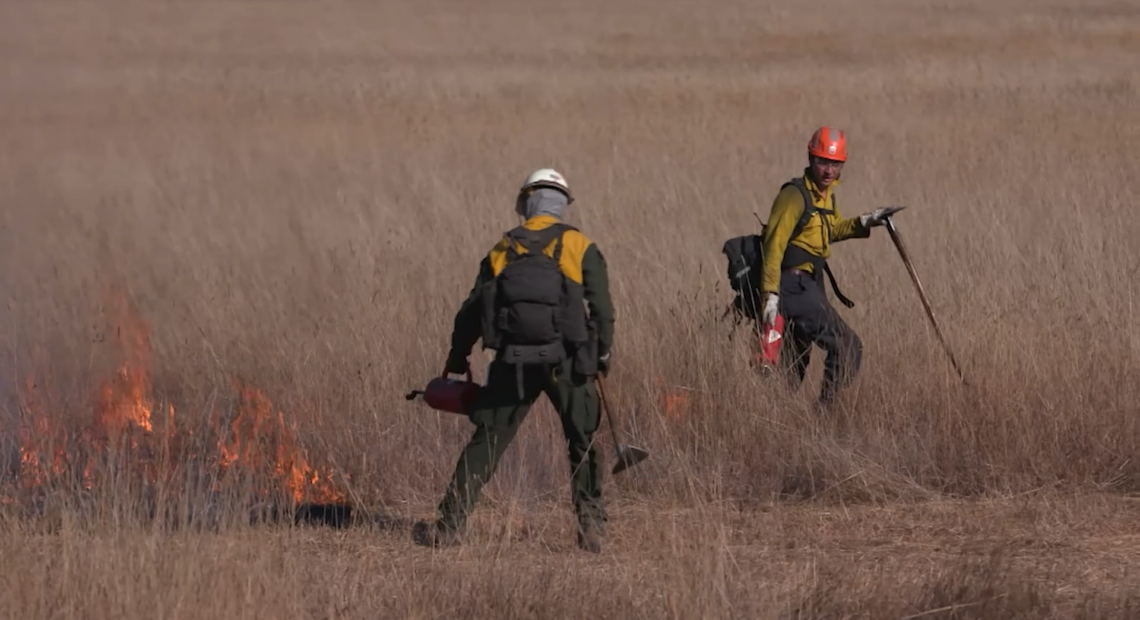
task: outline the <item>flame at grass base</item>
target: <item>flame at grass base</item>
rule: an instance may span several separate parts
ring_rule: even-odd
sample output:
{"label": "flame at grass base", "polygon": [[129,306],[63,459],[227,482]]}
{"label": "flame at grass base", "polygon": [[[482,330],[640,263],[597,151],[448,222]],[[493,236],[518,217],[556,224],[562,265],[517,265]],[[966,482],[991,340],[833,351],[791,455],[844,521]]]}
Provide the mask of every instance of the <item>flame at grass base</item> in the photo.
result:
{"label": "flame at grass base", "polygon": [[298,441],[296,430],[258,387],[235,378],[232,383],[235,397],[231,406],[194,419],[178,416],[173,402],[155,402],[151,373],[153,366],[149,327],[124,294],[114,295],[111,306],[117,313],[116,341],[123,360],[113,375],[102,381],[94,391],[92,416],[85,420],[57,403],[59,392],[30,375],[20,390],[20,429],[17,436],[19,449],[18,470],[0,490],[12,502],[17,494],[47,490],[97,492],[111,484],[174,489],[181,485],[205,485],[213,492],[228,491],[260,502],[280,498],[299,503],[345,504],[346,494],[331,469],[314,467]]}

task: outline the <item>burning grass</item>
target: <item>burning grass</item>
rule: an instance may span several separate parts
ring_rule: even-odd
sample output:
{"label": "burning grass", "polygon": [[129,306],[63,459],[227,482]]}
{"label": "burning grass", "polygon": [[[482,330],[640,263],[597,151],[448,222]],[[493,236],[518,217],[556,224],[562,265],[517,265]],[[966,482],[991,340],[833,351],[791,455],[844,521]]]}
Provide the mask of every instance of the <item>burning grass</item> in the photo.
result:
{"label": "burning grass", "polygon": [[[155,369],[150,340],[150,327],[120,287],[111,288],[112,342],[120,358],[113,374],[100,382],[91,399],[91,416],[86,419],[54,403],[52,385],[39,382],[36,374],[28,375],[19,392],[18,464],[0,487],[4,503],[42,513],[47,503],[82,506],[108,496],[122,494],[127,500],[145,498],[146,513],[154,515],[157,504],[191,496],[210,505],[226,498],[254,505],[277,507],[346,506],[345,477],[338,481],[330,469],[314,467],[298,440],[296,428],[260,389],[236,377],[232,381],[233,394],[226,407],[210,410],[207,415],[177,415],[175,404],[156,395],[153,379]],[[317,508],[302,508],[306,515]]]}

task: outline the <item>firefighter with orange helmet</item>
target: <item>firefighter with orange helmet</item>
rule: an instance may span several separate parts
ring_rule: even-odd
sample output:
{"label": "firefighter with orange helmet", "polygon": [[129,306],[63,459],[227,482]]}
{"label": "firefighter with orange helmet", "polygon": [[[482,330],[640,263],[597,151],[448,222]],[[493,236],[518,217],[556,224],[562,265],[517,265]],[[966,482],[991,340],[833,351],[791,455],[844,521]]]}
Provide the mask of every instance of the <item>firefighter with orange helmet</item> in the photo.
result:
{"label": "firefighter with orange helmet", "polygon": [[827,352],[820,402],[826,405],[834,401],[839,390],[853,381],[861,366],[862,342],[829,302],[825,293],[823,279],[826,273],[837,297],[848,307],[854,306],[839,290],[827,264],[832,244],[851,238],[868,238],[871,228],[883,224],[886,217],[898,210],[894,207],[880,208],[853,218],[842,218],[836,205],[835,190],[848,157],[846,136],[836,127],[824,126],[815,131],[807,144],[808,166],[801,175],[785,183],[776,196],[762,238],[762,321],[765,326],[775,326],[778,314],[785,318],[784,340],[786,349],[779,355],[794,387],[802,383],[809,363],[812,344],[818,345]]}

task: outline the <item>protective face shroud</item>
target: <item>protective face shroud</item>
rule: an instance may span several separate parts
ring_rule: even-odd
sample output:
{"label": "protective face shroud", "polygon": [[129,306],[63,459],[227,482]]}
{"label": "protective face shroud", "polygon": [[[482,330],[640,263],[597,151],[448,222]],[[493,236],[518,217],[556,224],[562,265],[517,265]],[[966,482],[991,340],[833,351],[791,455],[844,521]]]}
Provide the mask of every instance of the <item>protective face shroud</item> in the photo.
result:
{"label": "protective face shroud", "polygon": [[563,219],[569,200],[567,196],[560,191],[546,187],[540,186],[519,194],[516,204],[516,213],[528,220],[534,217],[545,215]]}

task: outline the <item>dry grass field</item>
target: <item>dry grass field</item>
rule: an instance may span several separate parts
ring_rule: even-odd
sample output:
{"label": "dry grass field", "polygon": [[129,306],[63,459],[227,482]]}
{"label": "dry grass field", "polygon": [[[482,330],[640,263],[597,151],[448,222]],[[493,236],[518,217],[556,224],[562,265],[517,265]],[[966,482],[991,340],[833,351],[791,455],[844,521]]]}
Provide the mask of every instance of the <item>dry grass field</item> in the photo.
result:
{"label": "dry grass field", "polygon": [[[0,487],[0,618],[77,618],[1112,618],[1140,618],[1140,223],[1131,204],[1140,167],[1140,8],[1129,0],[750,1],[272,1],[0,2],[0,416],[6,475]],[[574,548],[566,459],[555,415],[541,400],[479,504],[467,545],[435,551],[411,544],[410,521],[431,516],[471,424],[403,398],[442,370],[454,311],[472,283],[480,257],[513,224],[513,195],[527,172],[549,164],[565,172],[578,196],[569,216],[606,254],[618,316],[610,397],[624,439],[653,452],[643,465],[605,481],[612,525],[601,556]],[[832,267],[855,308],[840,310],[865,341],[864,371],[831,418],[812,411],[824,357],[818,348],[804,389],[788,394],[748,370],[747,330],[720,319],[729,298],[721,243],[759,227],[781,182],[802,171],[809,134],[822,123],[843,127],[852,147],[837,202],[847,217],[894,203],[910,207],[895,218],[969,385],[958,383],[886,230],[836,246]],[[249,514],[295,501],[351,503],[354,518],[343,528],[251,520]],[[488,358],[477,347],[472,362],[481,380]],[[612,459],[612,437],[598,433]]]}

